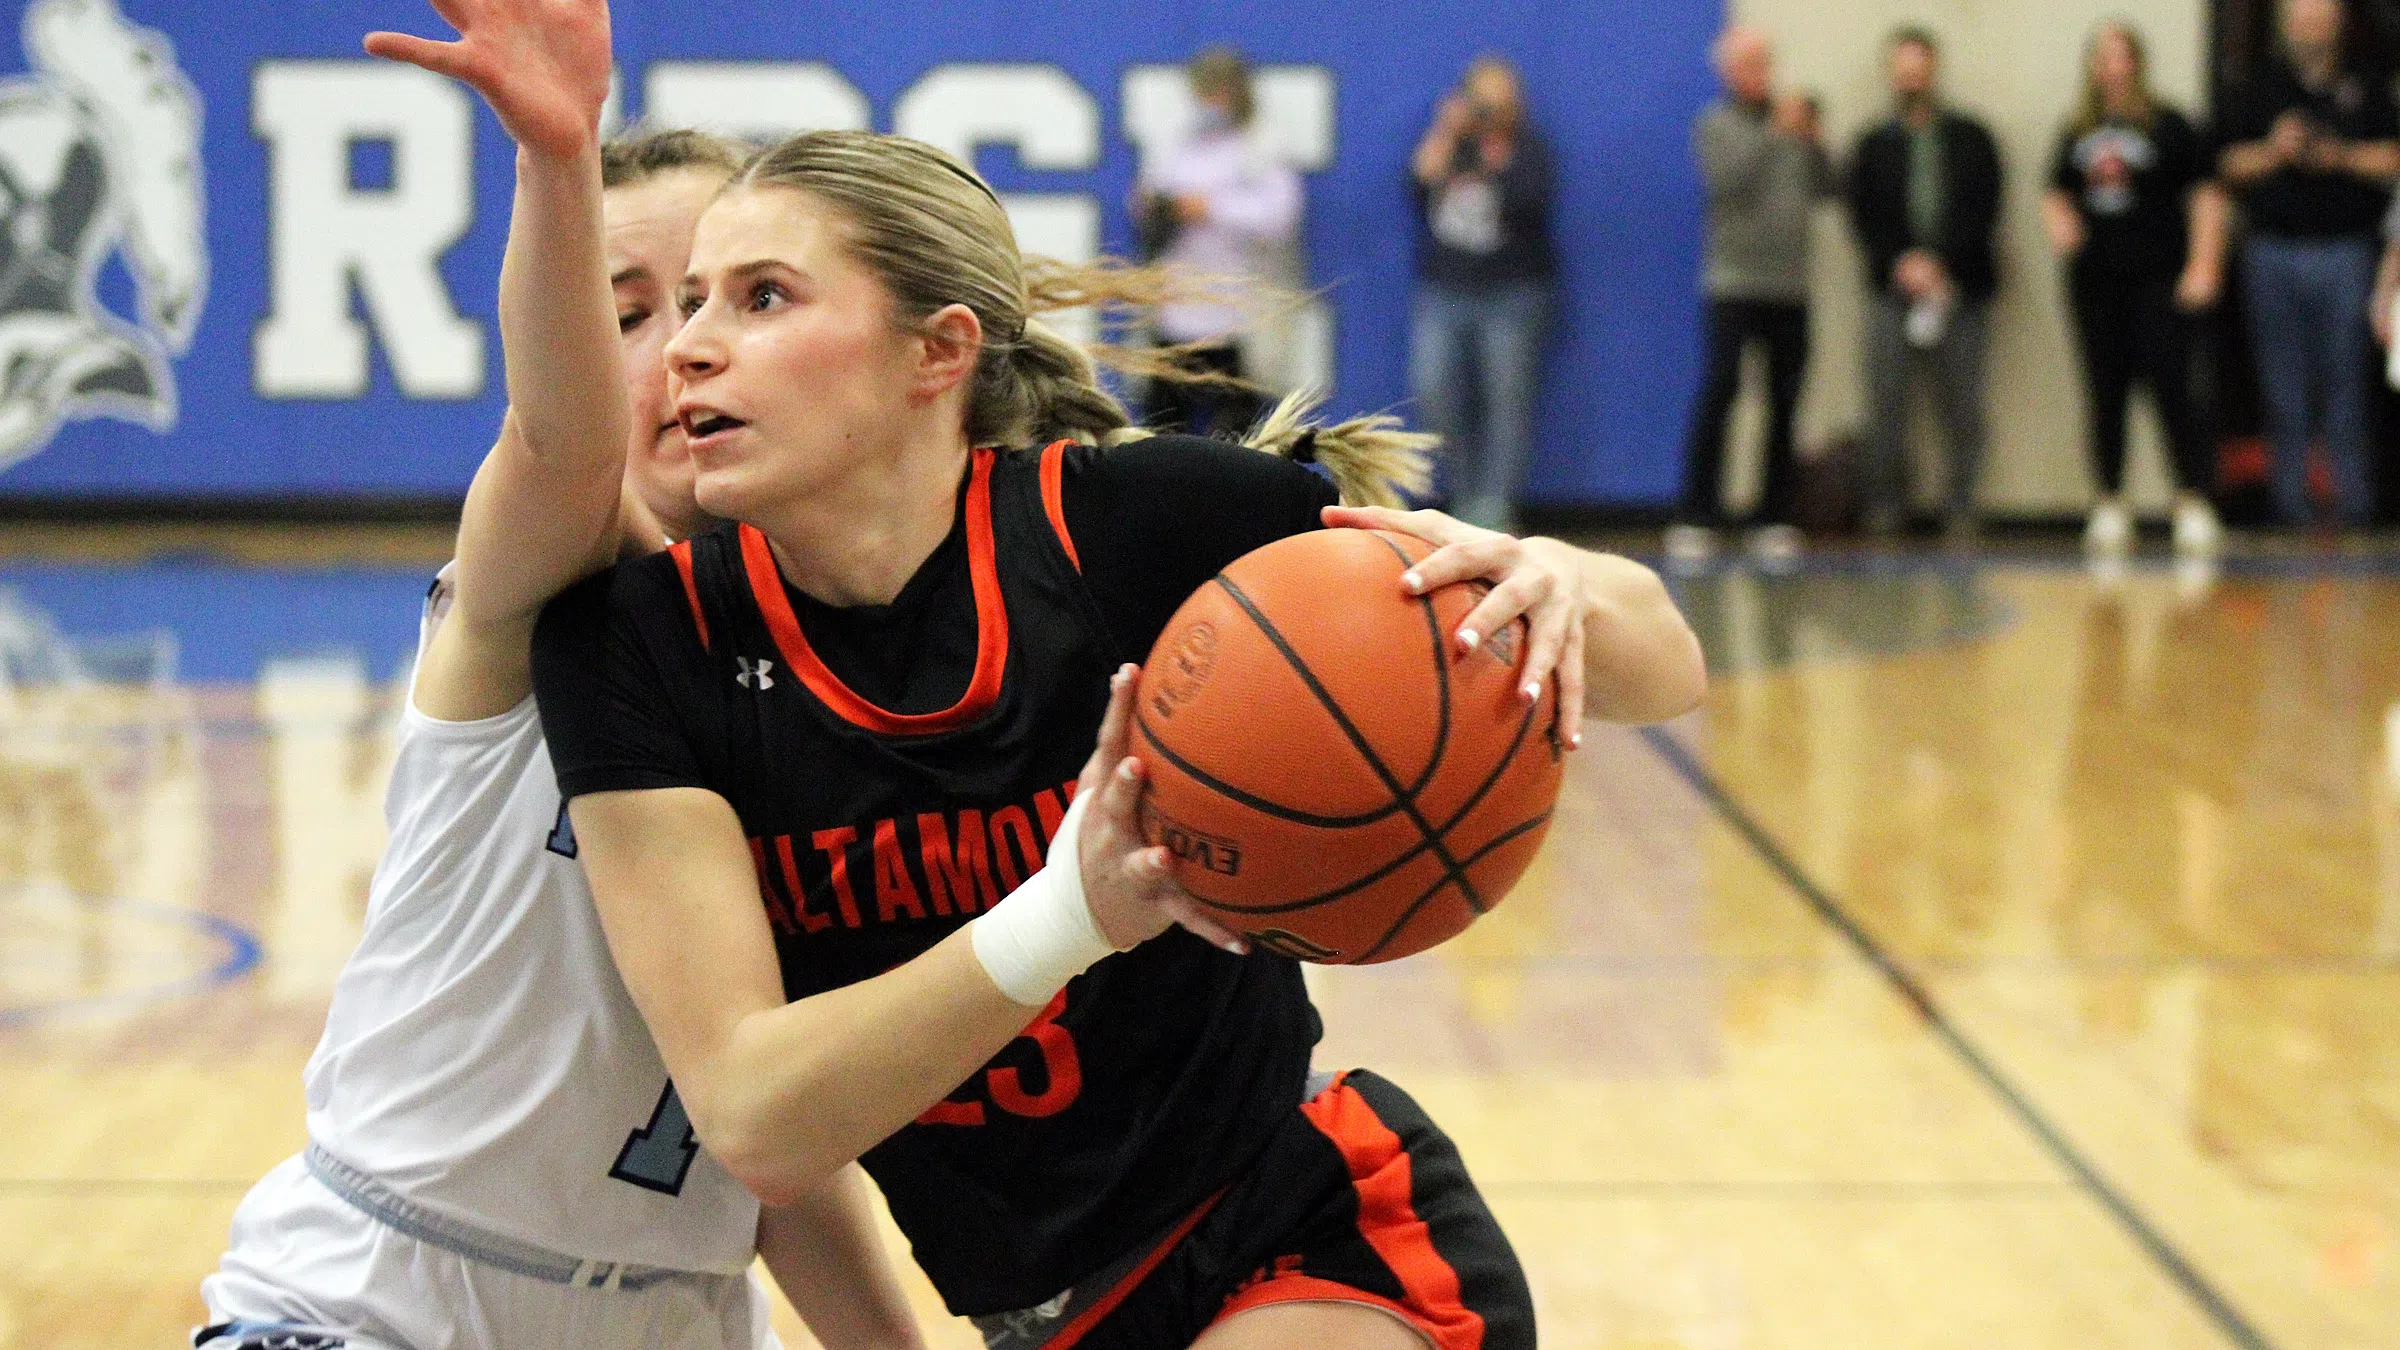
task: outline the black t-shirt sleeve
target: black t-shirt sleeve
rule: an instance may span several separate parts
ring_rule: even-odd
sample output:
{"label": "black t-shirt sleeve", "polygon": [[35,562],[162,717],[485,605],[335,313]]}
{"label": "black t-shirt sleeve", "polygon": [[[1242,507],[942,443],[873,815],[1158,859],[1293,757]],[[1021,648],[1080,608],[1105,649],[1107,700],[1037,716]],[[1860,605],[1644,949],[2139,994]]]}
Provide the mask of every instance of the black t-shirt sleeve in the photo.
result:
{"label": "black t-shirt sleeve", "polygon": [[2207,158],[2206,141],[2190,122],[2179,113],[2163,110],[2157,121],[2157,138],[2160,144],[2160,166],[2161,180],[2179,209],[2192,189],[2212,176],[2214,171]]}
{"label": "black t-shirt sleeve", "polygon": [[2274,119],[2281,111],[2265,87],[2261,86],[2239,92],[2229,100],[2230,106],[2220,111],[2215,124],[2211,148],[2212,155],[2220,160],[2224,152],[2236,146],[2264,139]]}
{"label": "black t-shirt sleeve", "polygon": [[2073,198],[2079,210],[2083,209],[2081,195],[2084,188],[2081,174],[2074,162],[2074,152],[2078,137],[2070,128],[2061,134],[2057,142],[2050,173],[2050,187]]}
{"label": "black t-shirt sleeve", "polygon": [[1538,221],[1547,215],[1552,193],[1552,169],[1546,143],[1529,131],[1520,137],[1516,152],[1509,165],[1496,177],[1506,211],[1513,219]]}
{"label": "black t-shirt sleeve", "polygon": [[1070,447],[1064,473],[1063,508],[1085,581],[1107,625],[1132,659],[1143,659],[1178,606],[1226,565],[1261,546],[1320,527],[1321,508],[1338,503],[1338,493],[1326,477],[1276,456],[1219,441],[1185,436],[1160,436],[1109,449]]}
{"label": "black t-shirt sleeve", "polygon": [[692,741],[677,705],[678,683],[660,668],[653,645],[680,624],[686,642],[696,643],[681,586],[662,556],[627,563],[579,583],[548,602],[535,629],[532,652],[533,681],[542,723],[562,795],[570,799],[596,792],[706,786]]}
{"label": "black t-shirt sleeve", "polygon": [[2387,78],[2376,76],[2361,80],[2365,87],[2365,100],[2359,116],[2360,128],[2357,139],[2379,141],[2400,138],[2400,104],[2396,104]]}

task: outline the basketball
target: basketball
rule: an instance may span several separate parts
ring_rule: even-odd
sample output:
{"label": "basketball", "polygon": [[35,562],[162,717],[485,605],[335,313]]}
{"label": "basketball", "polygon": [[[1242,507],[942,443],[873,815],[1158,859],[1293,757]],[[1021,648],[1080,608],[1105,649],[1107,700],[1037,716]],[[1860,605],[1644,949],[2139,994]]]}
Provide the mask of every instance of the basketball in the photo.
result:
{"label": "basketball", "polygon": [[1259,946],[1301,959],[1332,964],[1378,964],[1422,951],[1457,935],[1506,896],[1530,864],[1546,833],[1563,774],[1553,686],[1530,706],[1519,695],[1530,642],[1521,618],[1462,655],[1454,634],[1484,590],[1464,583],[1412,598],[1400,586],[1402,572],[1433,550],[1421,540],[1386,532],[1334,528],[1291,537],[1241,557],[1179,608],[1151,652],[1137,693],[1134,747],[1150,774],[1142,815],[1145,837],[1170,849],[1176,880],[1226,926]]}

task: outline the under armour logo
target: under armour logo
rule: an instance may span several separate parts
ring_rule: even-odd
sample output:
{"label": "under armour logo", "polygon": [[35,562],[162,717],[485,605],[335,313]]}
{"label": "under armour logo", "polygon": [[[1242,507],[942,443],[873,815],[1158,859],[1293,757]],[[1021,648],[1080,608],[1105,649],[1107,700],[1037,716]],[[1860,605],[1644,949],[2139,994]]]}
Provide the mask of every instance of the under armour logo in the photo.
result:
{"label": "under armour logo", "polygon": [[747,689],[762,691],[775,687],[770,672],[774,663],[770,660],[753,660],[743,657],[736,657],[740,671],[736,677],[737,683]]}

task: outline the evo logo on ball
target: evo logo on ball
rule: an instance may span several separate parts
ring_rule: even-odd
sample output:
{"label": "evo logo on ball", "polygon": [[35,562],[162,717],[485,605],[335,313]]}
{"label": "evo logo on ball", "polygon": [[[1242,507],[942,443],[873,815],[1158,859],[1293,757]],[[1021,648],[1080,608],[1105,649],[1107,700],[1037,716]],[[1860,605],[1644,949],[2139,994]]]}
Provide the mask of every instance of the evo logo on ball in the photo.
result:
{"label": "evo logo on ball", "polygon": [[1145,836],[1168,848],[1173,855],[1184,863],[1227,877],[1240,876],[1242,857],[1242,846],[1236,841],[1198,831],[1160,812],[1145,799],[1142,809],[1146,824]]}

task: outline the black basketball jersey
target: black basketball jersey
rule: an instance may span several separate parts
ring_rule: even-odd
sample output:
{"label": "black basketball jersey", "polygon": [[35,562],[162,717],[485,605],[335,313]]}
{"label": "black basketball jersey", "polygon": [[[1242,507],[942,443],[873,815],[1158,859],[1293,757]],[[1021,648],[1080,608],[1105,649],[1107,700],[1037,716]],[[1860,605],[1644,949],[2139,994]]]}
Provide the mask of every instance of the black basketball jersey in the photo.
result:
{"label": "black basketball jersey", "polygon": [[[670,624],[646,623],[634,642],[681,649],[632,654],[655,666],[693,759],[694,780],[730,801],[748,836],[788,995],[796,999],[877,975],[927,950],[1038,870],[1093,744],[1115,666],[1147,653],[1121,650],[1082,576],[1062,500],[1063,445],[1040,453],[976,451],[964,487],[950,548],[963,548],[975,613],[972,671],[955,703],[904,714],[855,693],[813,644],[762,533],[733,525],[620,569],[611,601],[687,610]],[[954,1313],[986,1314],[1039,1304],[1183,1218],[1238,1174],[1298,1103],[1319,1026],[1294,962],[1267,953],[1235,957],[1176,929],[1081,975],[989,1067],[863,1158],[930,1277]],[[559,769],[569,792],[601,789],[576,783],[578,752],[562,745]],[[623,774],[585,781],[641,786]]]}

